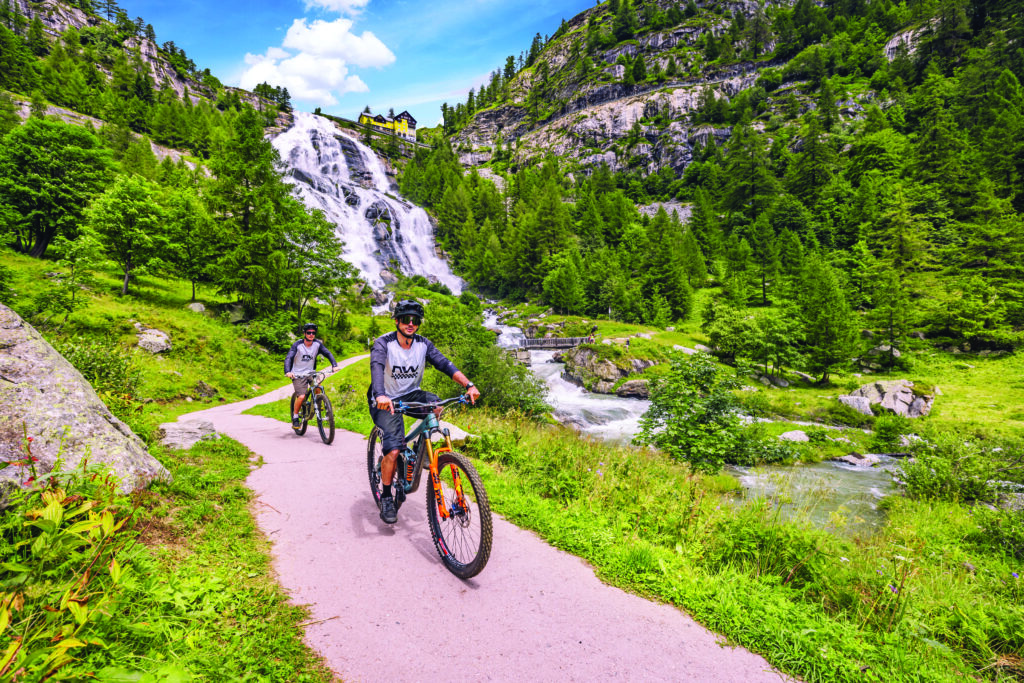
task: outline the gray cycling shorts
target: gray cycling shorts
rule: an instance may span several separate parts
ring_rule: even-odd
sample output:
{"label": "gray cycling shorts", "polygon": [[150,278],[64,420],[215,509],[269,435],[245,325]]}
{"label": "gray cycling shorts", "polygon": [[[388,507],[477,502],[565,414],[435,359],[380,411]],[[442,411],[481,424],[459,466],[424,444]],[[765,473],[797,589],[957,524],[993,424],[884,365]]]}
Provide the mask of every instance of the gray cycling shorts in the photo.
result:
{"label": "gray cycling shorts", "polygon": [[295,397],[304,396],[307,390],[314,383],[315,376],[307,376],[303,377],[297,377],[292,379],[293,390],[293,394]]}

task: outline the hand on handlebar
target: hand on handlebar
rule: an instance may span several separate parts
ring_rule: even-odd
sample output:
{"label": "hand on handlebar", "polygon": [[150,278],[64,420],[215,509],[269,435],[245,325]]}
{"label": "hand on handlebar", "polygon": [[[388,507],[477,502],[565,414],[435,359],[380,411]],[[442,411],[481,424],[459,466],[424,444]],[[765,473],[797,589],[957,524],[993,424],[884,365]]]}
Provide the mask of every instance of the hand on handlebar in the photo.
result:
{"label": "hand on handlebar", "polygon": [[391,398],[385,395],[381,395],[377,397],[377,408],[380,410],[387,410],[393,415],[395,411]]}
{"label": "hand on handlebar", "polygon": [[295,374],[292,372],[287,372],[286,374],[285,372],[287,378],[293,379],[295,378]]}
{"label": "hand on handlebar", "polygon": [[476,400],[480,397],[480,392],[475,386],[471,386],[466,392],[470,399],[471,403],[475,405]]}

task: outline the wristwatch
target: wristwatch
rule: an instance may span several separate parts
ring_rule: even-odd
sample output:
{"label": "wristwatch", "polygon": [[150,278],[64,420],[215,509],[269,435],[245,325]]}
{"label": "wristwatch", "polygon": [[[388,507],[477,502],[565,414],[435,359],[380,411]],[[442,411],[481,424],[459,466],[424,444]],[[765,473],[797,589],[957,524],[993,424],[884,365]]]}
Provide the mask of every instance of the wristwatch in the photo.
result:
{"label": "wristwatch", "polygon": [[472,382],[470,382],[463,388],[467,389],[475,387],[475,384]]}

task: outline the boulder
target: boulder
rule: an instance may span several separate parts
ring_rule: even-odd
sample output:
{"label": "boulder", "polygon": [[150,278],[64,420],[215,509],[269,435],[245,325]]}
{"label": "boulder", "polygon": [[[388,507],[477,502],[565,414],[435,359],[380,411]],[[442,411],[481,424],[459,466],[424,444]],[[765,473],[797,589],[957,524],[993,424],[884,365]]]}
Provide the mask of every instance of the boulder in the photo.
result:
{"label": "boulder", "polygon": [[831,459],[837,462],[842,462],[849,465],[860,467],[872,467],[880,462],[879,456],[875,454],[860,454],[852,451],[851,453]]}
{"label": "boulder", "polygon": [[615,382],[606,380],[598,380],[593,387],[593,392],[595,393],[610,394],[615,392],[614,388]]}
{"label": "boulder", "polygon": [[154,354],[160,353],[171,350],[172,346],[169,336],[167,333],[157,329],[148,327],[140,323],[136,322],[134,327],[137,331],[137,343],[139,347]]}
{"label": "boulder", "polygon": [[199,396],[199,397],[208,398],[212,397],[218,393],[218,390],[214,387],[201,380],[197,384],[195,390],[195,394]]}
{"label": "boulder", "polygon": [[712,349],[702,344],[696,344],[694,348],[699,351],[710,354],[714,352]]}
{"label": "boulder", "polygon": [[197,302],[191,302],[185,306],[186,309],[197,313],[204,313],[206,309],[203,303]]}
{"label": "boulder", "polygon": [[698,352],[694,349],[692,349],[678,344],[673,346],[673,350],[677,350],[687,355],[693,355]]}
{"label": "boulder", "polygon": [[838,397],[838,400],[842,403],[865,415],[873,415],[873,412],[871,408],[871,402],[868,398],[861,396],[855,396],[843,395]]}
{"label": "boulder", "polygon": [[188,449],[200,441],[220,438],[212,422],[205,420],[191,420],[183,422],[164,423],[158,426],[157,437],[162,444],[170,448],[183,449]]}
{"label": "boulder", "polygon": [[616,390],[616,394],[621,397],[647,399],[650,397],[650,390],[649,381],[644,379],[627,380]]}
{"label": "boulder", "polygon": [[899,358],[902,354],[898,349],[888,344],[882,344],[875,347],[868,351],[868,354],[873,356],[886,355],[890,355],[894,358]]}
{"label": "boulder", "polygon": [[922,417],[929,414],[935,395],[916,395],[913,390],[913,383],[908,380],[884,380],[865,385],[851,393],[850,397],[861,397],[867,399],[871,405],[878,405],[895,413],[910,418]]}
{"label": "boulder", "polygon": [[793,442],[809,442],[809,437],[803,430],[794,430],[779,435],[779,440]]}
{"label": "boulder", "polygon": [[[170,473],[149,454],[144,443],[121,421],[112,415],[83,376],[48,344],[39,333],[8,307],[0,305],[0,451],[0,461],[12,461],[24,458],[25,437],[31,437],[31,455],[38,459],[35,465],[37,475],[51,472],[59,458],[65,470],[74,468],[86,457],[92,464],[105,464],[120,480],[121,491],[127,492],[143,487],[155,478],[170,479]],[[29,477],[21,467],[8,467],[0,471],[0,479],[20,483]]]}

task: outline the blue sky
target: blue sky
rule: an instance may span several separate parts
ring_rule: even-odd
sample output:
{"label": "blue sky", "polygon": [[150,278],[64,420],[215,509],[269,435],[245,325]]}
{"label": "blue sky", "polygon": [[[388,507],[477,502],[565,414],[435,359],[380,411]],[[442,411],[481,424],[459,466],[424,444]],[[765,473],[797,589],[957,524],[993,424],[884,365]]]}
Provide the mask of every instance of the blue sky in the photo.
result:
{"label": "blue sky", "polygon": [[563,0],[552,2],[525,0],[461,0],[439,3],[415,2],[411,0],[317,0],[274,2],[262,0],[181,0],[171,3],[148,0],[122,0],[121,5],[132,19],[138,16],[154,26],[159,43],[172,40],[201,68],[208,68],[224,83],[249,88],[263,81],[288,88],[295,108],[309,112],[319,105],[325,112],[353,118],[368,104],[377,113],[408,110],[422,126],[433,126],[440,118],[440,103],[464,101],[469,89],[485,82],[490,72],[503,66],[506,56],[528,49],[534,34],[549,35],[554,33],[563,17],[567,20],[594,4],[594,0]]}

